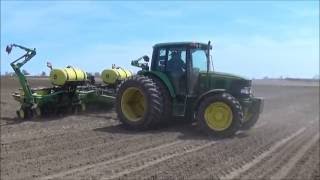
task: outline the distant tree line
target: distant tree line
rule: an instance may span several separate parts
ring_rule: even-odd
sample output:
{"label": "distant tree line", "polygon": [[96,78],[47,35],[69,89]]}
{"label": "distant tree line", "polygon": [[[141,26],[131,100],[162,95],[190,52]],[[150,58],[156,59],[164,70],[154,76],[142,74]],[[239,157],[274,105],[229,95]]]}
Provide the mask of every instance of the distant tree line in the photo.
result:
{"label": "distant tree line", "polygon": [[[318,74],[316,75],[315,75],[311,78],[295,78],[285,77],[281,76],[277,78],[273,78],[266,76],[265,76],[261,79],[278,79],[295,80],[304,80],[309,79],[318,80],[320,79],[320,75]],[[100,73],[98,72],[87,72],[87,73],[89,76],[100,77]],[[17,75],[13,72],[5,72],[4,76],[15,76]],[[40,76],[44,77],[47,76],[46,72],[44,71],[43,71],[38,75],[36,76]],[[27,70],[23,69],[22,72],[25,75],[30,75],[30,74]]]}
{"label": "distant tree line", "polygon": [[[16,76],[15,72],[5,72],[4,76]],[[24,69],[21,71],[23,75],[27,75],[25,76],[31,75],[27,70]],[[44,71],[43,71],[38,75],[35,76],[43,76],[41,77],[46,76],[47,76],[46,72]]]}
{"label": "distant tree line", "polygon": [[95,73],[89,72],[87,72],[88,77],[89,76],[100,77],[100,73],[98,72],[93,72]]}

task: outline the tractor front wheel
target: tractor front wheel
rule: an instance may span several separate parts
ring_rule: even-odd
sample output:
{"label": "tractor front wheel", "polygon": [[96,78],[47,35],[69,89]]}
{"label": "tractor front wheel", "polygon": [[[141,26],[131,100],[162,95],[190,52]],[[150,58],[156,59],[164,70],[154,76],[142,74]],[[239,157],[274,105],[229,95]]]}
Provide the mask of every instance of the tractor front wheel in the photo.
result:
{"label": "tractor front wheel", "polygon": [[258,120],[259,118],[260,113],[258,112],[256,112],[252,114],[247,115],[249,116],[247,121],[244,122],[241,127],[241,130],[248,130],[254,126]]}
{"label": "tractor front wheel", "polygon": [[155,82],[149,77],[137,75],[129,78],[123,81],[120,85],[117,91],[116,104],[116,110],[119,118],[122,123],[127,127],[133,129],[146,129],[152,127],[160,122],[162,118],[164,110],[162,96],[159,88]]}
{"label": "tractor front wheel", "polygon": [[197,113],[197,119],[201,128],[206,134],[220,137],[228,137],[232,136],[240,129],[243,116],[242,110],[240,104],[234,97],[227,93],[222,93],[216,95],[210,96],[203,99],[198,108]]}

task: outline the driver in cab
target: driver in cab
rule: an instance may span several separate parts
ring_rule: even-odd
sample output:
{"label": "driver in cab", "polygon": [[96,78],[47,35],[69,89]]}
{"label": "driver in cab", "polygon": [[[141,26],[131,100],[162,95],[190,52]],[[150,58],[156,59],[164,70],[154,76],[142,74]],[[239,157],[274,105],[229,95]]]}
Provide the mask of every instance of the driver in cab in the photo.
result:
{"label": "driver in cab", "polygon": [[181,52],[179,51],[173,51],[171,55],[171,58],[168,60],[167,65],[167,71],[172,72],[180,73],[185,72],[186,66],[185,62],[181,59]]}

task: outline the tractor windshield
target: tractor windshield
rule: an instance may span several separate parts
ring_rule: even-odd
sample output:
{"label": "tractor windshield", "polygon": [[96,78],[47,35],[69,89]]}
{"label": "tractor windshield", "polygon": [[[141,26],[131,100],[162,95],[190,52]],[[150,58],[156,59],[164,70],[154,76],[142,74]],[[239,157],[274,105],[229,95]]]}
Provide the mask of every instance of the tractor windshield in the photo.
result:
{"label": "tractor windshield", "polygon": [[192,59],[193,69],[194,71],[203,72],[207,72],[209,68],[208,64],[209,64],[207,52],[207,50],[201,49],[195,49],[191,50],[191,55]]}

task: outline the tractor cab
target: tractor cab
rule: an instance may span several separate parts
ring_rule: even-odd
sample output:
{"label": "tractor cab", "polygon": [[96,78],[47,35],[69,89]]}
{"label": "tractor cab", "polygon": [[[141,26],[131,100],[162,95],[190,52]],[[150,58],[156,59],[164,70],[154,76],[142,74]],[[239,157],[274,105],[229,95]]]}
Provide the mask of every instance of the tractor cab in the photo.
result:
{"label": "tractor cab", "polygon": [[151,66],[151,71],[161,72],[166,75],[172,84],[174,91],[177,96],[194,96],[199,93],[199,83],[198,81],[201,74],[205,74],[210,71],[210,51],[211,47],[210,42],[207,44],[202,43],[184,42],[176,43],[165,43],[155,44],[153,52]]}

